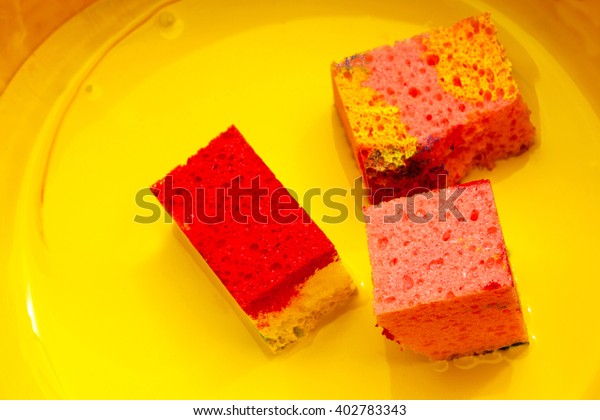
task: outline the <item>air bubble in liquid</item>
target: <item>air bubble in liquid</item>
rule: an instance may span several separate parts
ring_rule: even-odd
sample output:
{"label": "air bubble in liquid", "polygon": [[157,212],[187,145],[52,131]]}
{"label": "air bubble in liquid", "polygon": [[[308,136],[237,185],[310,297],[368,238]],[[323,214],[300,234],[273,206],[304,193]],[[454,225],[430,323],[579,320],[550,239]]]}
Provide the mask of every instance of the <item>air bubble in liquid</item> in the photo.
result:
{"label": "air bubble in liquid", "polygon": [[182,20],[176,17],[173,13],[168,11],[164,11],[158,15],[157,20],[156,18],[157,25],[162,36],[167,39],[172,40],[178,38],[182,34],[184,27]]}
{"label": "air bubble in liquid", "polygon": [[89,85],[85,85],[84,89],[83,89],[86,96],[89,100],[97,100],[102,96],[102,92],[100,88],[97,85],[93,84],[87,84]]}

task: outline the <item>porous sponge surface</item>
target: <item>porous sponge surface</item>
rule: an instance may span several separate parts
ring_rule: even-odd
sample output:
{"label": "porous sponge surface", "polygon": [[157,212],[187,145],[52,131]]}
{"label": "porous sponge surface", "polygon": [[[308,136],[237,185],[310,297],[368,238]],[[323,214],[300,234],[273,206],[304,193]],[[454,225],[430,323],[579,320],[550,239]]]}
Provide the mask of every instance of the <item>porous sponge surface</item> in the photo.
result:
{"label": "porous sponge surface", "polygon": [[[338,256],[333,244],[297,203],[246,141],[236,128],[232,126],[187,160],[186,164],[177,167],[151,188],[153,192],[244,311],[255,320],[262,314],[281,311],[297,296],[302,284],[318,270],[335,261]],[[232,187],[245,190],[239,200],[230,195]]]}
{"label": "porous sponge surface", "polygon": [[428,136],[438,138],[442,136],[447,127],[462,124],[467,120],[466,115],[475,110],[475,105],[461,100],[448,91],[443,89],[443,85],[439,83],[440,76],[434,65],[430,64],[424,57],[422,38],[414,38],[402,42],[398,42],[391,46],[382,47],[365,54],[364,63],[370,76],[365,80],[365,85],[384,95],[386,102],[400,107],[400,118],[406,125],[408,133],[416,137],[421,147],[427,146]]}
{"label": "porous sponge surface", "polygon": [[529,148],[533,140],[534,129],[529,120],[530,111],[524,103],[511,74],[511,65],[496,37],[496,31],[489,14],[466,19],[449,28],[438,29],[389,46],[383,46],[348,58],[331,66],[335,103],[367,185],[373,189],[371,198],[374,203],[381,201],[375,198],[376,189],[394,187],[394,196],[408,195],[415,187],[435,188],[437,174],[447,174],[450,182],[457,183],[474,166],[492,168],[496,160],[520,154]]}
{"label": "porous sponge surface", "polygon": [[[395,199],[366,209],[365,213],[370,222],[366,225],[374,288],[374,308],[377,321],[387,337],[433,359],[444,359],[482,353],[514,344],[528,341],[519,301],[513,279],[489,181],[479,181],[425,194]],[[443,204],[452,202],[453,208]]]}
{"label": "porous sponge surface", "polygon": [[267,344],[276,352],[284,348],[293,342],[304,336],[314,329],[322,318],[339,306],[344,304],[356,291],[351,278],[339,258],[327,266],[316,271],[300,288],[297,296],[292,299],[287,307],[278,312],[262,313],[254,323]]}
{"label": "porous sponge surface", "polygon": [[[393,101],[386,100],[386,96],[373,91],[367,84],[369,74],[366,68],[350,64],[336,81],[340,92],[352,92],[352,95],[345,95],[344,100],[348,122],[354,135],[349,138],[356,139],[354,145],[359,160],[367,169],[378,171],[392,170],[405,165],[405,161],[416,153],[418,140],[415,136],[409,135],[404,124],[401,120],[401,114],[399,109]],[[354,61],[360,59],[355,57]]]}

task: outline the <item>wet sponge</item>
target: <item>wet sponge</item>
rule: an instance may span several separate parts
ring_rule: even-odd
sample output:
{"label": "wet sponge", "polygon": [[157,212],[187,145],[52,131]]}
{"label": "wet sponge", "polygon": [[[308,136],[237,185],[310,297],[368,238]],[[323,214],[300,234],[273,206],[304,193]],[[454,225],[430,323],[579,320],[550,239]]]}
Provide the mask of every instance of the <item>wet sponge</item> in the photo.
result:
{"label": "wet sponge", "polygon": [[366,209],[365,214],[370,220],[366,225],[374,289],[374,306],[377,322],[388,338],[436,361],[489,352],[503,347],[529,342],[517,293],[513,279],[489,181],[479,181],[432,192],[392,200]]}
{"label": "wet sponge", "polygon": [[496,37],[496,29],[488,14],[466,19],[449,28],[441,28],[389,46],[383,46],[348,58],[331,66],[335,104],[367,186],[372,188],[371,201],[377,203],[388,198],[409,195],[415,187],[436,188],[437,174],[446,174],[450,184],[458,183],[472,167],[492,168],[496,160],[521,154],[531,146],[535,130],[529,120],[530,113],[511,74],[511,65]]}
{"label": "wet sponge", "polygon": [[241,308],[249,317],[269,346],[276,352],[314,329],[319,319],[344,302],[355,292],[355,287],[343,266],[334,245],[288,192],[233,125],[187,160],[186,164],[175,168],[164,178],[153,185],[152,191],[181,229],[189,241],[205,260]]}

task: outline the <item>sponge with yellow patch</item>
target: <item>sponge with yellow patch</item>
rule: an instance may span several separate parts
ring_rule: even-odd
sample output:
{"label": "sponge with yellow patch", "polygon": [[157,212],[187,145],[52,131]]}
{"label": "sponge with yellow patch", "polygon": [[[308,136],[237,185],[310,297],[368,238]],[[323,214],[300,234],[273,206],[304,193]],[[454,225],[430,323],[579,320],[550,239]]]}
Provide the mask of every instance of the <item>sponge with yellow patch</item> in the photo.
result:
{"label": "sponge with yellow patch", "polygon": [[496,160],[518,155],[529,149],[533,141],[534,129],[529,119],[530,113],[511,74],[511,65],[496,37],[496,29],[488,14],[462,20],[449,28],[441,28],[389,46],[383,46],[348,58],[331,66],[335,103],[367,186],[371,188],[371,201],[377,203],[395,197],[408,195],[420,188],[436,189],[438,174],[446,175],[449,185],[457,183],[474,167],[492,168]]}
{"label": "sponge with yellow patch", "polygon": [[309,333],[326,314],[349,300],[356,290],[333,244],[284,187],[233,125],[186,161],[185,165],[178,166],[152,187],[152,191],[179,226],[191,244],[202,256],[228,291],[255,326],[264,340],[272,350],[278,351]]}

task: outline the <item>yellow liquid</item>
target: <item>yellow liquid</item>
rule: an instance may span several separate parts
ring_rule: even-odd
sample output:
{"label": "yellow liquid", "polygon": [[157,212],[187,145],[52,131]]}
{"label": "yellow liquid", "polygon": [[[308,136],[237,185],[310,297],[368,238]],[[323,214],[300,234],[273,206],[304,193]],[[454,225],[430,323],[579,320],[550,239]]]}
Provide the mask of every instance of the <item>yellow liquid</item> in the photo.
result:
{"label": "yellow liquid", "polygon": [[[19,92],[36,91],[25,83],[41,75],[18,76],[3,98],[1,118],[17,127],[8,139],[7,163],[0,172],[12,198],[6,201],[9,231],[2,240],[2,348],[3,377],[0,397],[133,398],[585,398],[600,396],[600,345],[596,299],[600,289],[596,263],[600,225],[593,219],[599,210],[600,125],[594,108],[552,55],[519,25],[483,3],[437,4],[328,4],[221,8],[184,1],[142,9],[133,25],[113,33],[78,67],[74,65],[55,91],[54,102],[18,103]],[[532,345],[478,360],[435,365],[383,338],[372,315],[370,270],[363,224],[354,215],[353,197],[340,198],[350,211],[344,223],[324,223],[323,217],[337,214],[315,197],[309,212],[334,243],[360,289],[352,308],[277,358],[268,355],[178,238],[175,225],[164,218],[148,225],[134,222],[135,215],[149,215],[136,204],[135,196],[234,123],[286,187],[301,195],[311,188],[352,188],[359,174],[333,106],[329,64],[353,53],[411,36],[485,10],[492,12],[538,132],[534,149],[521,157],[499,163],[495,171],[478,171],[469,178],[491,178]],[[78,34],[77,18],[47,44],[45,52],[64,51],[66,41]],[[12,120],[21,107],[39,118],[28,121]],[[102,0],[86,13],[89,18],[107,12]]]}

